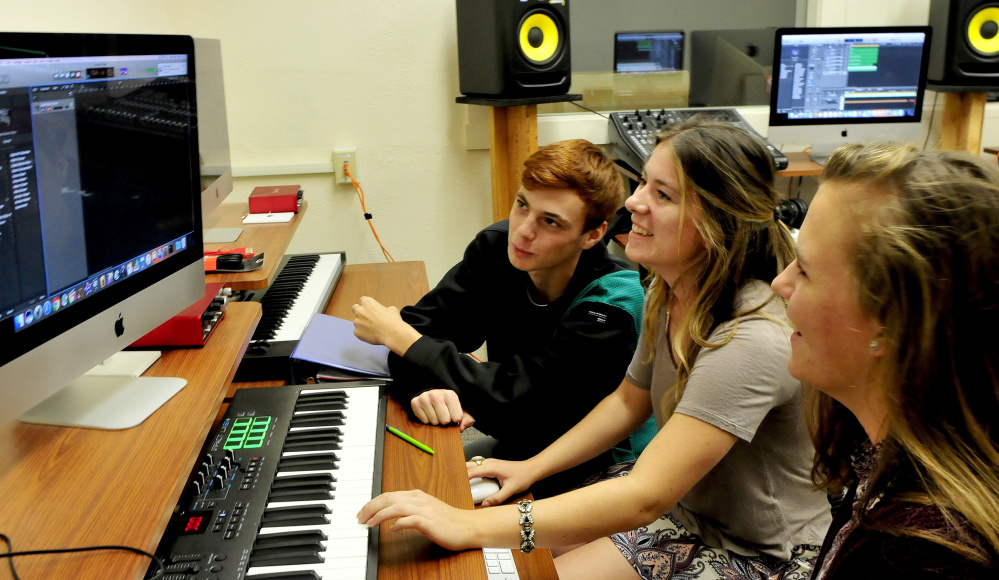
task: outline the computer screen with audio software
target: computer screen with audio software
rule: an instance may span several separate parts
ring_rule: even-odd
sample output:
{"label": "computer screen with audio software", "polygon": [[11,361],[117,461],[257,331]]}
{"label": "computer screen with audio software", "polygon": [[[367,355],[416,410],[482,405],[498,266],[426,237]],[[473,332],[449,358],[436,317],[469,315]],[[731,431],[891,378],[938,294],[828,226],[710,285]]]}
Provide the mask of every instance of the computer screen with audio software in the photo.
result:
{"label": "computer screen with audio software", "polygon": [[775,144],[811,144],[811,157],[820,163],[840,144],[884,139],[911,142],[919,137],[930,43],[930,26],[908,27],[817,28],[777,29],[775,37],[768,140]]}
{"label": "computer screen with audio software", "polygon": [[684,31],[651,31],[649,32],[615,32],[614,51],[614,72],[623,73],[662,72],[683,70]]}
{"label": "computer screen with audio software", "polygon": [[[80,376],[204,295],[193,43],[190,37],[133,35],[0,33],[0,345],[0,429],[17,418],[48,423],[44,413],[33,414],[39,402],[59,400],[72,411],[83,411],[104,400],[113,415],[124,415],[133,405],[151,412],[172,395],[155,385]],[[76,424],[72,418],[54,417],[53,424]]]}

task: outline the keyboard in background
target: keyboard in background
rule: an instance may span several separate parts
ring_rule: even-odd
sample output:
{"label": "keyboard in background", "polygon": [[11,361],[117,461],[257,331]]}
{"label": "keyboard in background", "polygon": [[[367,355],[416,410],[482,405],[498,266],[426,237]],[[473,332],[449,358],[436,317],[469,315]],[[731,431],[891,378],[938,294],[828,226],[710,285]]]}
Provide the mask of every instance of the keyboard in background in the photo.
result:
{"label": "keyboard in background", "polygon": [[345,254],[341,252],[328,253],[286,255],[278,268],[278,272],[270,286],[262,290],[243,292],[237,300],[261,302],[262,318],[250,340],[249,346],[235,374],[234,382],[276,380],[292,381],[290,356],[315,312],[324,312],[345,266]]}
{"label": "keyboard in background", "polygon": [[654,146],[655,135],[669,125],[697,115],[724,122],[729,122],[746,130],[760,140],[767,148],[770,153],[777,171],[788,167],[788,158],[751,127],[735,108],[690,108],[688,109],[650,109],[610,113],[611,126],[615,129],[610,132],[612,149],[615,155],[633,169],[636,174],[640,173]]}

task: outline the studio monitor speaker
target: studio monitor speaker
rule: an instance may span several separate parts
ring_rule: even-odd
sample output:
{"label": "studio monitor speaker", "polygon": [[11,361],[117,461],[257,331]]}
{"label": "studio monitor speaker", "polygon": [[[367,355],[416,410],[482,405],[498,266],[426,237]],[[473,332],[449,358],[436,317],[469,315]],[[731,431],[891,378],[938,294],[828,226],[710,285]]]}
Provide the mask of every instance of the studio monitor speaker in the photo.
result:
{"label": "studio monitor speaker", "polygon": [[525,98],[567,94],[571,81],[569,38],[569,15],[567,0],[456,0],[460,93],[470,97]]}
{"label": "studio monitor speaker", "polygon": [[941,85],[958,90],[973,92],[975,88],[999,87],[999,0],[931,0],[929,22],[933,28],[930,62],[928,66],[927,79],[930,85]]}

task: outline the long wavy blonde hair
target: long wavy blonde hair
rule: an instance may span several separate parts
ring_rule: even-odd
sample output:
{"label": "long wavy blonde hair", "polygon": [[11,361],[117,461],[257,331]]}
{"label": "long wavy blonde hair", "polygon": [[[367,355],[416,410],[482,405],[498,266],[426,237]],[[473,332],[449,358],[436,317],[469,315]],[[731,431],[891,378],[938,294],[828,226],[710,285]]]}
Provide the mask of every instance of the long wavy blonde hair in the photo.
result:
{"label": "long wavy blonde hair", "polygon": [[[910,145],[846,145],[835,152],[825,165],[822,180],[847,185],[850,211],[855,214],[858,234],[848,252],[861,308],[881,322],[887,350],[881,364],[890,423],[868,498],[886,489],[889,471],[906,478],[900,486],[898,499],[939,507],[952,525],[946,532],[896,528],[889,532],[922,537],[944,545],[972,559],[985,562],[988,550],[999,552],[999,230],[999,170],[970,155],[954,152],[921,152]],[[854,483],[849,456],[867,436],[849,412],[827,395],[818,394],[812,411],[817,454],[813,477],[832,492]],[[984,546],[956,519],[958,515],[989,544]]]}
{"label": "long wavy blonde hair", "polygon": [[[695,118],[676,124],[656,137],[656,150],[663,150],[673,157],[679,183],[681,212],[687,212],[695,202],[701,211],[695,225],[706,249],[695,262],[687,265],[674,285],[688,282],[698,292],[682,320],[672,320],[669,324],[678,324],[676,335],[689,338],[671,346],[679,375],[672,397],[666,397],[668,415],[681,397],[695,359],[700,349],[720,347],[730,340],[736,329],[720,341],[712,343],[707,340],[718,324],[754,313],[764,306],[765,302],[734,313],[736,293],[747,282],[754,279],[768,283],[794,259],[793,241],[786,226],[774,218],[780,195],[774,188],[775,169],[770,154],[758,139],[734,125]],[[651,330],[656,328],[661,310],[668,309],[674,298],[673,289],[652,270],[645,320]],[[648,332],[647,345],[650,353],[655,356],[653,332]]]}

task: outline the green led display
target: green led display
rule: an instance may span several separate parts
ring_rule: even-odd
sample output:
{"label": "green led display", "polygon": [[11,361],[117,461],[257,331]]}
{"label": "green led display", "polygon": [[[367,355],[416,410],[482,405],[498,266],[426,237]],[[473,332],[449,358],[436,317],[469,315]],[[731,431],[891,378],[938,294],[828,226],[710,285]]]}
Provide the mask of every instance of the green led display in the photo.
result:
{"label": "green led display", "polygon": [[255,417],[250,427],[244,444],[244,448],[253,449],[261,447],[265,438],[271,421],[271,416],[265,417]]}
{"label": "green led display", "polygon": [[260,416],[258,417],[242,417],[234,420],[228,436],[223,446],[224,450],[253,449],[262,447],[269,426],[272,420],[272,416]]}

